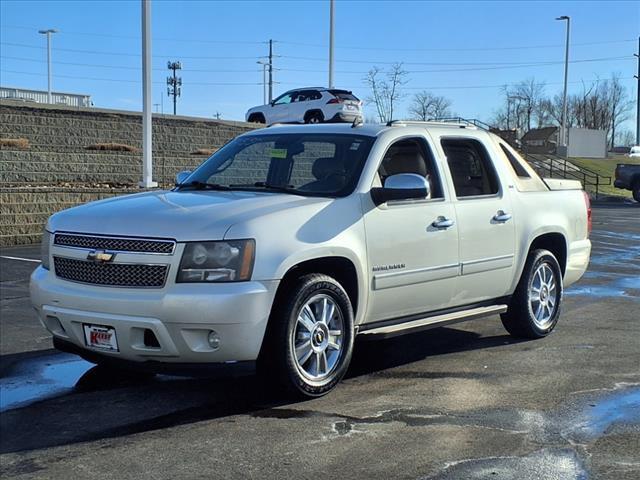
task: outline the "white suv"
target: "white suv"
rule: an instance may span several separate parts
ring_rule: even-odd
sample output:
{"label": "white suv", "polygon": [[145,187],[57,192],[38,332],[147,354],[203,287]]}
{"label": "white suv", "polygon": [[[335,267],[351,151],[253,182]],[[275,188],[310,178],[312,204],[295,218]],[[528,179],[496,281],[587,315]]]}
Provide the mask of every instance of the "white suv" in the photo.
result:
{"label": "white suv", "polygon": [[251,108],[246,115],[246,120],[250,122],[271,124],[276,123],[312,123],[335,122],[350,122],[363,119],[362,108],[362,102],[348,90],[330,89],[319,87],[309,87],[287,91],[268,104]]}

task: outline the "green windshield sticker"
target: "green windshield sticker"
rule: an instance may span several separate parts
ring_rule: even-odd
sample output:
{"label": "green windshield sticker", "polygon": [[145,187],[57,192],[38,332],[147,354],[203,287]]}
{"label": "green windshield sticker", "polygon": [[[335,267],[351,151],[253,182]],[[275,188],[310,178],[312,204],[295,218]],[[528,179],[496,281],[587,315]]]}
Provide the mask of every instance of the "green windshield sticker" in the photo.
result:
{"label": "green windshield sticker", "polygon": [[280,158],[284,159],[287,158],[287,149],[271,149],[271,157],[274,158]]}

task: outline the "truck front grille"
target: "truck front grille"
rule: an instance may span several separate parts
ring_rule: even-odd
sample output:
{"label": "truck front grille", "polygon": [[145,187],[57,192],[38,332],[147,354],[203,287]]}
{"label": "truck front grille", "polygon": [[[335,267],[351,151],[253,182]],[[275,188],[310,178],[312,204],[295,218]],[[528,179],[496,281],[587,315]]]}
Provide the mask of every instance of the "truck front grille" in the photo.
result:
{"label": "truck front grille", "polygon": [[75,282],[105,286],[124,287],[159,288],[164,287],[169,265],[126,264],[110,263],[100,263],[61,257],[54,257],[54,265],[56,277]]}
{"label": "truck front grille", "polygon": [[172,254],[175,246],[175,241],[169,240],[111,237],[92,235],[60,233],[55,233],[54,245],[80,248],[142,253]]}

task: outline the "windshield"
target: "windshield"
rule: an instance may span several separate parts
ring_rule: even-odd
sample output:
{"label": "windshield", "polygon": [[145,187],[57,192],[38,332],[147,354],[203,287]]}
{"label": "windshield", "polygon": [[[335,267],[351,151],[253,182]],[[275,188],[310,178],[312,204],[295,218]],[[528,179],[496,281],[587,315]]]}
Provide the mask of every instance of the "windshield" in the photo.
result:
{"label": "windshield", "polygon": [[308,134],[284,134],[252,135],[239,137],[227,144],[208,159],[189,176],[178,188],[208,188],[217,189],[284,191],[301,195],[316,196],[345,196],[353,191],[375,138],[361,135],[329,134]]}

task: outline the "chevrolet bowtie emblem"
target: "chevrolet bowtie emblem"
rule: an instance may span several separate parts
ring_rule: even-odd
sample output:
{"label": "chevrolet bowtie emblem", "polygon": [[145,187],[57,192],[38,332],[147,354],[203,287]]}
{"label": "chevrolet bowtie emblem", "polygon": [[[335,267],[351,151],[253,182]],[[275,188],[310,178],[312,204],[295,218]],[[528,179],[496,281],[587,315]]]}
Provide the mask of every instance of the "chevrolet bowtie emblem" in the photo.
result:
{"label": "chevrolet bowtie emblem", "polygon": [[87,260],[96,263],[105,263],[113,261],[116,255],[115,253],[109,252],[102,250],[92,250],[87,256]]}

